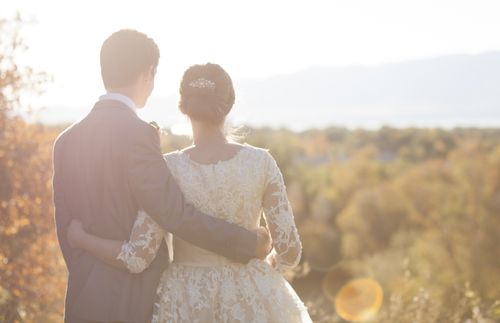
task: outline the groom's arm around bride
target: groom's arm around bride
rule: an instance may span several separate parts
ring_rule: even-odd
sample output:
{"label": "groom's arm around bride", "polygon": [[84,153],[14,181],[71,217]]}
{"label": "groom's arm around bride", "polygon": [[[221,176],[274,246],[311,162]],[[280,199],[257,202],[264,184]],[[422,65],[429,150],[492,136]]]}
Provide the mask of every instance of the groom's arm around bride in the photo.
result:
{"label": "groom's arm around bride", "polygon": [[141,134],[134,138],[128,163],[128,174],[133,194],[144,211],[154,219],[161,227],[179,237],[196,245],[223,255],[238,262],[245,262],[257,256],[256,235],[242,228],[221,220],[206,215],[198,211],[191,205],[186,203],[178,185],[171,174],[160,150],[159,136],[154,128],[149,125],[140,130]]}

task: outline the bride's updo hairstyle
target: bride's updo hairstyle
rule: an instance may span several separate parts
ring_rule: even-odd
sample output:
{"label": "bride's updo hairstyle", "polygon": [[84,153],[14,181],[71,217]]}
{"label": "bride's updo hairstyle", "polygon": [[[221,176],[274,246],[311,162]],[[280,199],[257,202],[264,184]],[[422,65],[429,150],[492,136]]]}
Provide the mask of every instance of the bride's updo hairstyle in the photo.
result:
{"label": "bride's updo hairstyle", "polygon": [[232,108],[235,101],[235,94],[232,81],[230,77],[222,67],[216,64],[207,63],[203,65],[194,65],[188,68],[184,73],[180,87],[180,98],[179,107],[181,112],[193,120],[217,125],[223,123],[225,118]]}

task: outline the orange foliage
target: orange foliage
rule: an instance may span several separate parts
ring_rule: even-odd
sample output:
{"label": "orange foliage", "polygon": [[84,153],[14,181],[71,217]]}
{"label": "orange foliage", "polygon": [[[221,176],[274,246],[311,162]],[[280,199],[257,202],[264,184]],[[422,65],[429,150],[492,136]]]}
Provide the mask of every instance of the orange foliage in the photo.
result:
{"label": "orange foliage", "polygon": [[64,264],[60,256],[54,229],[51,187],[51,148],[55,133],[33,125],[29,125],[19,119],[8,120],[0,138],[0,286],[0,321],[17,321],[21,319],[31,321],[60,321],[63,305],[66,274]]}
{"label": "orange foliage", "polygon": [[46,79],[44,74],[36,73],[29,67],[21,67],[16,64],[16,55],[25,48],[19,30],[24,22],[18,17],[13,20],[0,20],[0,322],[56,322],[61,320],[64,296],[66,274],[55,236],[53,217],[51,182],[52,166],[51,158],[52,144],[57,132],[35,125],[31,125],[15,114],[29,110],[21,105],[20,98],[26,92],[39,92],[40,86]]}

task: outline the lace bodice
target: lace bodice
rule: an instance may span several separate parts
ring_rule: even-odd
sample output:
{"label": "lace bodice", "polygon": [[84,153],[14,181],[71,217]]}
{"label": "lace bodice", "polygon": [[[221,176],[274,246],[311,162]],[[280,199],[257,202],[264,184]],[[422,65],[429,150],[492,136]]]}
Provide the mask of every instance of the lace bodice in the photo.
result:
{"label": "lace bodice", "polygon": [[[250,229],[256,229],[263,214],[272,236],[278,271],[284,271],[297,265],[301,254],[301,245],[282,175],[273,157],[265,150],[245,144],[231,159],[213,164],[200,164],[190,159],[189,155],[181,151],[177,151],[164,155],[168,166],[184,194],[187,201],[203,212]],[[131,239],[122,245],[122,250],[118,257],[125,263],[130,271],[137,273],[145,269],[154,258],[164,235],[161,228],[145,213],[141,212],[138,216],[132,231]],[[179,239],[174,239],[174,262],[184,262],[202,265],[204,261],[208,265],[231,263],[227,259],[192,245]]]}
{"label": "lace bodice", "polygon": [[[232,263],[229,259],[197,247],[180,239],[174,239],[174,261],[164,272],[158,286],[158,298],[152,319],[152,323],[203,322],[312,322],[303,303],[287,281],[265,261],[254,259],[247,264]],[[177,151],[164,156],[168,166],[184,194],[186,200],[201,211],[249,229],[257,229],[263,215],[272,235],[278,271],[284,271],[298,264],[301,253],[301,246],[282,175],[275,161],[266,150],[244,145],[233,158],[210,165],[200,164],[191,160],[185,152]],[[130,241],[123,243],[118,259],[122,260],[130,271],[137,273],[145,269],[154,258],[163,238],[168,235],[144,212],[140,212],[134,225]]]}

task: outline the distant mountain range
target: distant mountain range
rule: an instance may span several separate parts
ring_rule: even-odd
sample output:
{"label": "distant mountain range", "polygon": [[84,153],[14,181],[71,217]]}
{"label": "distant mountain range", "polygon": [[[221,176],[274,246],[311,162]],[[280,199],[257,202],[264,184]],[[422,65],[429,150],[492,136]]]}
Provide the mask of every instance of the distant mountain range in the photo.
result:
{"label": "distant mountain range", "polygon": [[[476,55],[458,55],[388,64],[373,67],[357,66],[338,68],[319,67],[259,80],[244,80],[236,81],[237,101],[232,117],[236,123],[245,123],[255,126],[287,127],[295,129],[301,129],[333,125],[353,127],[378,127],[383,125],[402,126],[452,127],[457,126],[485,126],[500,127],[500,52],[493,52]],[[154,119],[168,127],[180,119],[176,106],[177,98],[173,96],[164,98],[153,97],[143,115],[145,119]]]}

